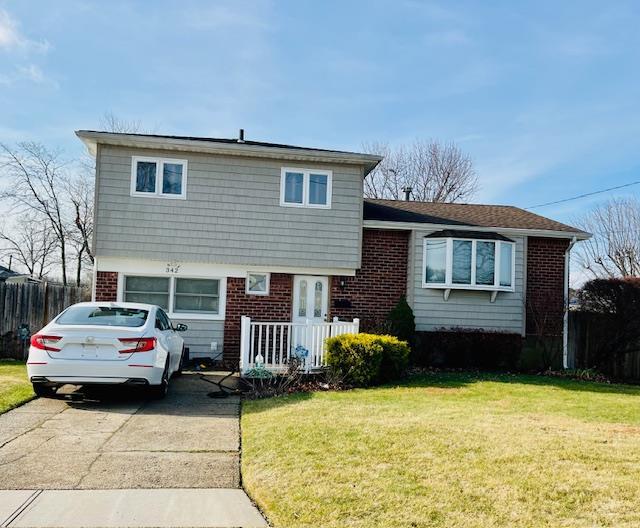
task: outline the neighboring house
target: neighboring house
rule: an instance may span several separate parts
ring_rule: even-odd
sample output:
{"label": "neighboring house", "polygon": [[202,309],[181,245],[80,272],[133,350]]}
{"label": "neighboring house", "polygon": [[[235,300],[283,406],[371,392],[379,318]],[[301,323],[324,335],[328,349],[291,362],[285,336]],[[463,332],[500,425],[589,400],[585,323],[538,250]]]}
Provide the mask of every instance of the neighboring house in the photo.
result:
{"label": "neighboring house", "polygon": [[5,282],[8,278],[17,276],[21,275],[19,273],[0,265],[0,282]]}
{"label": "neighboring house", "polygon": [[463,328],[492,330],[523,334],[534,333],[532,320],[536,309],[559,308],[554,324],[561,330],[568,282],[568,251],[574,242],[588,237],[588,233],[514,207],[363,199],[363,180],[382,158],[372,155],[239,140],[79,131],[78,135],[96,157],[95,258],[94,300],[105,301],[145,301],[163,306],[171,318],[188,324],[185,341],[192,355],[242,359],[244,369],[259,361],[280,368],[296,345],[305,345],[311,354],[307,365],[320,365],[324,337],[382,321],[403,294],[415,311],[417,329]]}
{"label": "neighboring house", "polygon": [[9,284],[13,283],[41,282],[37,279],[33,279],[30,275],[17,272],[3,266],[0,266],[0,282],[4,282]]}

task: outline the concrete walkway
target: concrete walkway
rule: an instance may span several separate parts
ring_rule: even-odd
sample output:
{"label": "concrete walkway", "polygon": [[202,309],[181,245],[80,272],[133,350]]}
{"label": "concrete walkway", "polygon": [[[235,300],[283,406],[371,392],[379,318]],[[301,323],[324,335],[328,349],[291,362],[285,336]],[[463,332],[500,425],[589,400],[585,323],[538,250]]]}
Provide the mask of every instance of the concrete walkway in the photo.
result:
{"label": "concrete walkway", "polygon": [[61,399],[38,399],[0,416],[0,489],[0,526],[102,526],[106,527],[267,526],[240,486],[239,449],[239,399],[234,397],[220,400],[207,397],[206,393],[216,388],[196,375],[187,375],[173,381],[167,399],[159,401],[147,401],[134,393],[117,398],[85,399],[71,390]]}

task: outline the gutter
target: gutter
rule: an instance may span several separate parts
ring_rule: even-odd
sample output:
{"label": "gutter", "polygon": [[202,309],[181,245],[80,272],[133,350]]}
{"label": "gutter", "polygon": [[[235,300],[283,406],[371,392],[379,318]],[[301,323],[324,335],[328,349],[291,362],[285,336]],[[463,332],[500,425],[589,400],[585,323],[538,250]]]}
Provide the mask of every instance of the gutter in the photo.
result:
{"label": "gutter", "polygon": [[571,250],[577,241],[577,237],[575,235],[571,240],[571,241],[565,252],[565,262],[564,285],[564,305],[563,328],[563,369],[569,369],[568,360],[568,329],[569,307],[569,280],[570,272],[569,268],[570,264],[570,254]]}

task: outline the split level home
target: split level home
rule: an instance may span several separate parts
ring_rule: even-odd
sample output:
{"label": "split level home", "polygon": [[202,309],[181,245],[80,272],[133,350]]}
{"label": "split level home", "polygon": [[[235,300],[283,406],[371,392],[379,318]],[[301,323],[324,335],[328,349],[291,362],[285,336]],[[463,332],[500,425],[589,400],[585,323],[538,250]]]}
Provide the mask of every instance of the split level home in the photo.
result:
{"label": "split level home", "polygon": [[76,133],[96,159],[93,299],[97,301],[143,302],[161,305],[173,321],[187,324],[184,340],[191,356],[238,361],[244,371],[259,362],[272,369],[285,368],[289,357],[300,352],[308,369],[322,365],[324,337],[360,330],[383,320],[403,295],[414,311],[417,331],[475,329],[523,335],[534,333],[534,311],[547,310],[558,332],[566,336],[564,317],[568,287],[568,254],[574,243],[590,235],[569,226],[512,206],[431,203],[363,198],[363,181],[381,160],[380,156],[244,140],[243,133],[236,139],[130,134],[81,130]]}

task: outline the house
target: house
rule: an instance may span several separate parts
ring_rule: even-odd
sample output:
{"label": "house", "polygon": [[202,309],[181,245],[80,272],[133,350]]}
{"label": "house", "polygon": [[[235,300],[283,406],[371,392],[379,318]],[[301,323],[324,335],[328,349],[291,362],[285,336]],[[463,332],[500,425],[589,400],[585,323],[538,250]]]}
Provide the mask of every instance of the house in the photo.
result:
{"label": "house", "polygon": [[243,140],[172,136],[113,133],[83,130],[75,132],[96,158],[96,189],[94,241],[95,267],[93,299],[100,301],[143,301],[163,306],[171,318],[189,325],[184,339],[192,355],[241,360],[245,369],[258,362],[282,368],[295,347],[303,345],[310,353],[306,366],[321,365],[323,338],[381,321],[404,294],[415,312],[418,331],[446,328],[484,329],[526,335],[534,332],[533,321],[537,308],[553,314],[554,326],[562,332],[568,286],[568,256],[571,245],[589,235],[574,228],[514,207],[363,199],[363,180],[382,158],[372,155]]}
{"label": "house", "polygon": [[42,282],[38,279],[34,279],[31,275],[27,274],[23,274],[15,271],[3,266],[0,266],[0,283],[5,282],[3,283],[12,284],[23,283]]}

